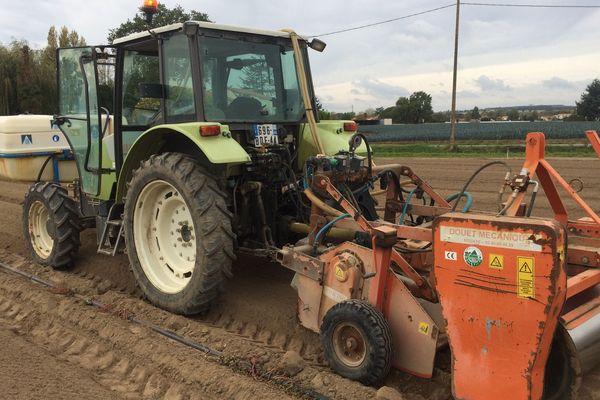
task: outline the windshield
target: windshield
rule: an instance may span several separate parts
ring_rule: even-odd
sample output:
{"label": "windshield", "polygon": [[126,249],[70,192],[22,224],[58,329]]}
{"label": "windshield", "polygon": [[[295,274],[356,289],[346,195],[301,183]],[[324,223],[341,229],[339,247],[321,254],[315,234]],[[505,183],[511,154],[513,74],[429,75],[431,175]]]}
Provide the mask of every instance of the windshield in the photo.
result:
{"label": "windshield", "polygon": [[272,42],[268,43],[257,38],[246,40],[201,36],[199,40],[205,117],[207,121],[256,122],[278,122],[299,121],[304,116],[304,106],[300,95],[293,50],[289,41],[276,43],[274,38],[267,38]]}

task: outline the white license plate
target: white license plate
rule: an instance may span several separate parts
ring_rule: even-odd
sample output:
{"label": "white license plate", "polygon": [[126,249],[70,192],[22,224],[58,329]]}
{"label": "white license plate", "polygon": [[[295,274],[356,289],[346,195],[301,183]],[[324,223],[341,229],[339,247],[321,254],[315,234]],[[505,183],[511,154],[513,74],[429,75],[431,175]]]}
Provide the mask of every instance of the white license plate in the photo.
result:
{"label": "white license plate", "polygon": [[277,125],[273,124],[263,124],[261,125],[253,125],[254,141],[255,147],[267,146],[270,145],[279,144],[278,137],[278,132]]}

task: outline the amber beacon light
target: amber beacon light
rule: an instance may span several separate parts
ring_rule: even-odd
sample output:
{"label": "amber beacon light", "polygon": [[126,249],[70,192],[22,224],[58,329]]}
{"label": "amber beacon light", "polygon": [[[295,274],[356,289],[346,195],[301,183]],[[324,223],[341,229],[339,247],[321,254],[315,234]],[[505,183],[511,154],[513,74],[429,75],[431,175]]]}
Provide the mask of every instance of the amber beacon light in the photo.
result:
{"label": "amber beacon light", "polygon": [[153,18],[154,14],[156,14],[158,9],[158,1],[156,0],[144,0],[143,2],[142,11],[144,12],[145,18],[147,23],[151,23]]}

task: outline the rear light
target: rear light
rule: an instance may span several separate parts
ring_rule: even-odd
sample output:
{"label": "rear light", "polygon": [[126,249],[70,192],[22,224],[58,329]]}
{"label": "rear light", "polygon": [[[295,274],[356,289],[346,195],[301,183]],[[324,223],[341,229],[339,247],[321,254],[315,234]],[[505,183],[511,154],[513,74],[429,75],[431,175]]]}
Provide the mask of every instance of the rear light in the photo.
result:
{"label": "rear light", "polygon": [[203,137],[217,136],[221,134],[221,129],[220,125],[208,125],[206,126],[202,126],[199,128],[200,134]]}
{"label": "rear light", "polygon": [[344,131],[347,132],[354,132],[358,130],[358,125],[357,123],[353,121],[354,122],[345,122],[344,125]]}

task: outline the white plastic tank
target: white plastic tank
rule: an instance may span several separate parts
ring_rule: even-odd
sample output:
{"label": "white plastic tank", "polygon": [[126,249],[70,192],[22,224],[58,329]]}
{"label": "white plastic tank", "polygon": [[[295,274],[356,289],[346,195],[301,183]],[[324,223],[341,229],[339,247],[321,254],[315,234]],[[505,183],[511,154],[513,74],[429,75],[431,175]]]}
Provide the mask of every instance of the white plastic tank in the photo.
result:
{"label": "white plastic tank", "polygon": [[45,161],[53,154],[59,155],[56,162],[49,160],[41,179],[47,181],[55,180],[56,174],[59,180],[64,182],[71,181],[77,178],[77,170],[74,160],[62,160],[64,152],[70,152],[68,142],[60,130],[52,125],[52,115],[18,115],[16,116],[0,116],[0,178],[11,180],[26,181],[32,181],[36,180],[40,170]]}

